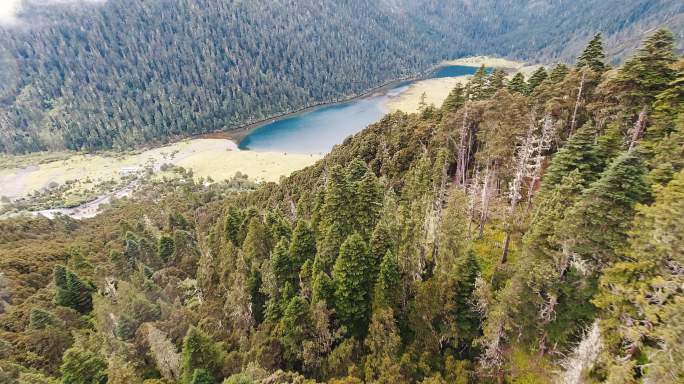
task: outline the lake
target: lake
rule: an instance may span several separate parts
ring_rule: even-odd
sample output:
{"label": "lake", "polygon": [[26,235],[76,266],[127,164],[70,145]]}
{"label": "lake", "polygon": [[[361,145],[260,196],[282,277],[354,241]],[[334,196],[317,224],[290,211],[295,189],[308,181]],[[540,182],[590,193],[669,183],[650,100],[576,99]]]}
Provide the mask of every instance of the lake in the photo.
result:
{"label": "lake", "polygon": [[[369,125],[378,121],[387,113],[386,103],[391,97],[399,94],[407,89],[413,81],[403,81],[390,88],[382,90],[360,98],[345,102],[330,104],[309,110],[296,115],[280,118],[263,124],[252,130],[239,144],[240,149],[259,151],[271,151],[295,153],[316,154],[329,152],[335,144],[339,144],[347,137],[360,131]],[[478,68],[466,66],[445,66],[435,70],[427,78],[453,77],[474,74]]]}

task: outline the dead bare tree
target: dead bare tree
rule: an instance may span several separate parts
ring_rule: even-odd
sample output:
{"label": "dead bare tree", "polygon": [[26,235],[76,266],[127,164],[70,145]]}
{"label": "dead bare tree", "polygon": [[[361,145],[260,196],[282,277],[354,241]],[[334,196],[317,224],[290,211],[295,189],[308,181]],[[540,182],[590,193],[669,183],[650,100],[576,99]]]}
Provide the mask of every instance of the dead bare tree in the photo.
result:
{"label": "dead bare tree", "polygon": [[639,114],[638,118],[633,127],[630,133],[632,133],[630,142],[629,151],[633,149],[637,142],[641,137],[645,129],[647,113],[648,113],[648,106],[644,105]]}
{"label": "dead bare tree", "polygon": [[533,152],[534,132],[536,128],[534,113],[533,112],[527,132],[516,154],[516,165],[514,178],[509,187],[509,195],[510,203],[508,211],[508,217],[506,225],[506,232],[500,264],[506,264],[510,245],[511,230],[510,228],[513,217],[519,201],[522,196],[521,191],[523,182],[527,174],[529,160]]}
{"label": "dead bare tree", "polygon": [[532,163],[529,170],[530,178],[531,176],[527,195],[528,209],[535,191],[535,186],[541,177],[541,173],[544,157],[544,153],[550,148],[553,137],[553,121],[549,113],[547,113],[544,118],[542,128],[540,135],[534,137],[533,147],[532,151],[534,155]]}
{"label": "dead bare tree", "polygon": [[582,75],[575,104],[571,120],[570,134],[574,133],[576,127],[578,110],[581,102],[581,99],[586,77],[586,72],[582,69]]}

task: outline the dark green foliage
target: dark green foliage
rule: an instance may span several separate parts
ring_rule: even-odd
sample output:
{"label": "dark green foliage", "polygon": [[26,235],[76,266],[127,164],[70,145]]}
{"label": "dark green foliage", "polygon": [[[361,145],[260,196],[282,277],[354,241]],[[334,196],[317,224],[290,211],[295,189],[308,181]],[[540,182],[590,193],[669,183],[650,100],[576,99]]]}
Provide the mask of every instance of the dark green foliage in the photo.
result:
{"label": "dark green foliage", "polygon": [[605,54],[603,48],[601,33],[597,33],[590,41],[585,48],[581,55],[577,58],[576,65],[577,68],[588,67],[599,74],[604,72],[607,68],[605,61]]}
{"label": "dark green foliage", "polygon": [[355,203],[354,207],[355,211],[355,224],[354,228],[367,239],[370,235],[379,219],[382,207],[383,193],[382,188],[375,174],[370,170],[366,169],[365,173],[359,182],[357,182],[355,187]]}
{"label": "dark green foliage", "polygon": [[372,278],[369,273],[372,269],[371,259],[366,245],[363,239],[359,234],[355,233],[347,238],[341,246],[339,255],[335,263],[332,276],[335,287],[335,309],[341,323],[346,326],[349,335],[364,335],[370,313],[370,289]]}
{"label": "dark green foliage", "polygon": [[580,176],[585,184],[596,178],[596,173],[601,171],[601,162],[595,150],[594,144],[597,136],[596,130],[593,124],[587,123],[578,129],[570,138],[563,148],[562,148],[555,154],[542,182],[542,188],[547,189],[552,188],[560,182],[562,178],[574,170],[578,170]]}
{"label": "dark green foliage", "polygon": [[107,364],[103,358],[90,352],[75,347],[66,351],[63,357],[63,362],[60,369],[62,376],[61,380],[62,384],[103,384],[107,383],[107,376],[106,372]]}
{"label": "dark green foliage", "polygon": [[216,382],[215,378],[205,369],[195,369],[193,373],[192,378],[189,384],[215,384]]}
{"label": "dark green foliage", "polygon": [[520,94],[526,94],[527,86],[525,82],[524,75],[518,71],[513,77],[507,85],[508,89],[512,92],[516,92]]}
{"label": "dark green foliage", "polygon": [[388,250],[385,254],[381,262],[377,279],[374,290],[374,297],[373,308],[389,308],[397,310],[402,298],[401,285],[401,273],[396,256],[392,252]]}
{"label": "dark green foliage", "polygon": [[267,299],[266,294],[262,290],[262,284],[263,284],[261,272],[258,270],[252,270],[249,274],[247,282],[247,287],[250,297],[252,313],[254,319],[257,323],[261,323],[264,318]]}
{"label": "dark green foliage", "polygon": [[660,29],[649,36],[644,42],[637,55],[628,60],[620,70],[615,82],[620,91],[620,97],[629,105],[639,108],[644,105],[649,105],[654,101],[657,94],[665,90],[671,82],[675,80],[676,74],[671,65],[675,60],[673,53],[674,39],[670,31]]}
{"label": "dark green foliage", "polygon": [[454,324],[456,331],[458,346],[463,349],[469,349],[473,341],[479,334],[481,319],[480,315],[474,305],[472,299],[477,277],[480,275],[480,267],[474,252],[469,249],[464,256],[457,259],[450,275],[450,283],[453,288],[454,300]]}
{"label": "dark green foliage", "polygon": [[240,233],[240,228],[244,219],[242,212],[238,209],[234,207],[230,207],[224,221],[224,231],[227,239],[233,243],[233,245],[238,246],[241,244]]}
{"label": "dark green foliage", "polygon": [[547,81],[551,81],[550,82],[555,84],[563,80],[568,73],[569,73],[569,69],[565,64],[559,63],[554,66],[549,74]]}
{"label": "dark green foliage", "polygon": [[528,81],[527,88],[527,92],[530,93],[534,92],[537,87],[543,83],[547,79],[548,75],[545,68],[542,66],[533,73],[530,77]]}
{"label": "dark green foliage", "polygon": [[221,344],[215,342],[206,334],[192,325],[188,330],[183,340],[182,353],[182,361],[183,383],[191,384],[196,370],[200,369],[204,370],[214,377],[219,374],[223,364],[224,352]]}
{"label": "dark green foliage", "polygon": [[54,300],[55,304],[72,308],[82,313],[86,313],[92,311],[92,293],[94,290],[91,285],[82,281],[79,277],[69,270],[62,266],[56,266],[54,272],[54,281],[56,289]]}
{"label": "dark green foliage", "polygon": [[164,262],[170,261],[174,253],[175,249],[173,238],[166,235],[162,235],[159,239],[157,245],[157,253],[160,259]]}
{"label": "dark green foliage", "polygon": [[645,168],[637,151],[628,151],[619,157],[604,171],[599,179],[591,184],[583,193],[581,197],[566,216],[566,238],[572,250],[582,256],[602,266],[615,261],[615,255],[621,245],[625,242],[630,223],[634,214],[634,205],[645,201],[649,192],[644,180]]}
{"label": "dark green foliage", "polygon": [[454,112],[460,108],[464,104],[465,100],[464,93],[464,89],[461,84],[457,84],[451,91],[445,100],[442,106],[442,110],[445,112]]}
{"label": "dark green foliage", "polygon": [[294,283],[298,269],[291,258],[288,248],[289,248],[289,244],[286,238],[282,237],[275,247],[271,255],[271,263],[276,280],[279,286],[283,285],[287,282]]}
{"label": "dark green foliage", "polygon": [[253,263],[258,263],[265,260],[268,256],[269,252],[268,247],[268,235],[264,226],[259,217],[252,217],[248,223],[246,235],[242,244],[242,248],[244,252],[245,259],[249,265]]}
{"label": "dark green foliage", "polygon": [[330,305],[333,305],[334,303],[335,286],[333,281],[330,277],[326,272],[319,272],[316,276],[313,283],[312,292],[312,303],[315,303],[319,301],[324,301]]}
{"label": "dark green foliage", "polygon": [[289,253],[294,265],[297,270],[307,261],[313,262],[313,260],[316,254],[316,241],[314,232],[308,222],[304,220],[299,220],[295,226],[289,248]]}
{"label": "dark green foliage", "polygon": [[488,77],[486,69],[483,64],[477,71],[473,76],[466,86],[466,99],[475,101],[479,100],[483,100],[489,97],[488,81]]}
{"label": "dark green foliage", "polygon": [[503,69],[497,68],[492,71],[487,80],[487,88],[486,92],[489,97],[493,96],[497,91],[505,86],[505,80],[506,74]]}
{"label": "dark green foliage", "polygon": [[281,340],[285,349],[285,357],[291,363],[297,363],[303,358],[303,344],[309,332],[309,328],[312,323],[309,314],[308,302],[299,296],[294,296],[289,302],[284,312],[281,322]]}
{"label": "dark green foliage", "polygon": [[53,326],[58,324],[57,320],[53,314],[47,311],[37,308],[33,308],[30,313],[30,327],[33,329],[43,329],[49,326]]}

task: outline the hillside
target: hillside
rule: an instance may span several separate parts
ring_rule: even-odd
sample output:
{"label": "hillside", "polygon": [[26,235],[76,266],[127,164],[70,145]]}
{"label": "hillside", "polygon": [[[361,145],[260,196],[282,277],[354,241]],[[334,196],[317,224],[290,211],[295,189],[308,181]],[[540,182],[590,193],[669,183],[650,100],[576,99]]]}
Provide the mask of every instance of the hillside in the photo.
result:
{"label": "hillside", "polygon": [[10,383],[282,384],[287,383],[682,383],[682,319],[684,251],[684,60],[673,55],[674,39],[668,31],[658,30],[619,68],[608,69],[600,39],[595,37],[573,65],[540,70],[526,82],[516,75],[508,82],[500,71],[479,71],[465,87],[455,87],[441,108],[425,106],[417,114],[393,113],[348,139],[314,165],[246,193],[231,185],[196,183],[188,176],[141,186],[132,199],[116,202],[98,218],[82,221],[18,217],[0,222],[0,381]]}
{"label": "hillside", "polygon": [[642,32],[663,24],[681,37],[684,11],[682,2],[662,0],[598,1],[569,2],[557,0],[533,1],[521,0],[472,2],[460,0],[311,1],[125,0],[52,2],[25,0],[15,23],[0,26],[0,152],[18,153],[55,149],[92,150],[106,148],[125,149],[132,146],[167,142],[176,138],[232,128],[317,103],[347,98],[392,80],[416,74],[445,59],[477,54],[492,54],[543,62],[572,59],[595,31],[603,31],[609,44],[609,57],[618,59],[635,47]]}

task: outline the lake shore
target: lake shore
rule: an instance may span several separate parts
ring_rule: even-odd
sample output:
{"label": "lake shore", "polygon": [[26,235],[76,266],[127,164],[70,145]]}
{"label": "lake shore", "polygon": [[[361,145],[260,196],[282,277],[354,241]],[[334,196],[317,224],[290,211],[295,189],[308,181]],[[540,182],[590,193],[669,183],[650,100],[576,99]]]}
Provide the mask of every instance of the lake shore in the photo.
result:
{"label": "lake shore", "polygon": [[113,185],[125,183],[124,178],[128,175],[149,169],[158,174],[165,163],[193,170],[195,177],[211,178],[216,181],[228,180],[238,172],[248,175],[251,180],[263,182],[277,182],[281,177],[312,164],[321,157],[317,155],[304,155],[273,152],[256,152],[239,150],[236,142],[223,138],[203,138],[185,140],[131,154],[123,154],[117,153],[83,154],[75,152],[69,156],[65,153],[57,160],[43,162],[36,155],[26,160],[31,162],[16,161],[20,167],[0,169],[0,195],[12,199],[25,197],[34,192],[72,183],[75,179],[73,194],[79,194],[83,190],[90,189],[101,183],[111,181]]}
{"label": "lake shore", "polygon": [[[396,96],[392,97],[386,104],[386,108],[391,112],[402,111],[408,113],[413,113],[418,112],[421,99],[423,94],[425,94],[425,102],[429,105],[433,105],[440,107],[452,89],[458,84],[465,84],[470,79],[471,75],[463,75],[465,76],[448,77],[420,80],[413,83],[409,86],[409,89]],[[469,57],[441,62],[441,66],[457,65],[461,66],[478,67],[484,66],[488,68],[500,68],[504,70],[511,76],[516,72],[520,71],[527,76],[539,67],[538,65],[528,66],[521,62],[503,58],[484,56]]]}

